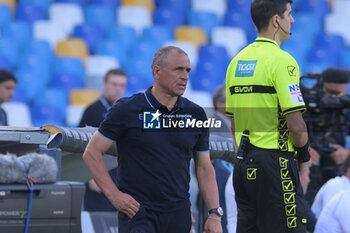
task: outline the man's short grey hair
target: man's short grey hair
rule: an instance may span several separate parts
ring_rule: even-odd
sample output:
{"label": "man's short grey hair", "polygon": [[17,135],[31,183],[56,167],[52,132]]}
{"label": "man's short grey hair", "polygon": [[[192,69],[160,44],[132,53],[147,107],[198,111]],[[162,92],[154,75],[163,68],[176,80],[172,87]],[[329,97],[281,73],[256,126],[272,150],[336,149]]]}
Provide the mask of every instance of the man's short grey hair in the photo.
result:
{"label": "man's short grey hair", "polygon": [[170,51],[174,50],[181,54],[186,54],[184,55],[188,56],[186,52],[180,48],[173,46],[167,46],[159,49],[154,55],[152,63],[152,68],[156,65],[160,67],[162,67],[165,65],[167,58],[168,55]]}
{"label": "man's short grey hair", "polygon": [[217,106],[216,106],[218,102],[221,103],[225,103],[226,101],[226,87],[225,85],[221,85],[217,87],[214,92],[212,99],[214,108],[216,109],[214,110],[217,110]]}

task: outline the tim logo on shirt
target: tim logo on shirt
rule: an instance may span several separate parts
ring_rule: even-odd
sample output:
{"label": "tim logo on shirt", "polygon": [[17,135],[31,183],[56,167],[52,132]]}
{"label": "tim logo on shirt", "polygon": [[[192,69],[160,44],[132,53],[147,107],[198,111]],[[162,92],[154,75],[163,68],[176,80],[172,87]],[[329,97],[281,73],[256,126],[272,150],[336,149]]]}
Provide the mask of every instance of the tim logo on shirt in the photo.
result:
{"label": "tim logo on shirt", "polygon": [[161,114],[158,109],[157,111],[149,112],[143,112],[143,128],[146,129],[160,129],[161,127]]}
{"label": "tim logo on shirt", "polygon": [[249,61],[243,60],[239,60],[237,64],[236,70],[235,73],[235,77],[250,77],[254,76],[255,68],[256,68],[257,60],[247,60]]}

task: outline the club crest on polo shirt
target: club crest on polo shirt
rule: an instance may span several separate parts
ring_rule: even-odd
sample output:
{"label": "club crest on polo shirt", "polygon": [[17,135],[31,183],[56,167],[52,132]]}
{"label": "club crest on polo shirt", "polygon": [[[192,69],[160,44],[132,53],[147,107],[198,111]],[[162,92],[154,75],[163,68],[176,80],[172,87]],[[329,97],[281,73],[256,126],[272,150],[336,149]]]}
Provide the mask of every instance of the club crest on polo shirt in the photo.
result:
{"label": "club crest on polo shirt", "polygon": [[146,129],[160,129],[161,127],[161,114],[158,109],[157,111],[148,112],[144,112],[143,115],[143,128]]}
{"label": "club crest on polo shirt", "polygon": [[255,68],[256,68],[257,60],[239,60],[237,64],[237,65],[235,73],[235,77],[250,77],[254,76]]}
{"label": "club crest on polo shirt", "polygon": [[304,103],[300,89],[299,85],[297,84],[292,84],[288,86],[291,99],[293,105],[294,104],[299,104]]}

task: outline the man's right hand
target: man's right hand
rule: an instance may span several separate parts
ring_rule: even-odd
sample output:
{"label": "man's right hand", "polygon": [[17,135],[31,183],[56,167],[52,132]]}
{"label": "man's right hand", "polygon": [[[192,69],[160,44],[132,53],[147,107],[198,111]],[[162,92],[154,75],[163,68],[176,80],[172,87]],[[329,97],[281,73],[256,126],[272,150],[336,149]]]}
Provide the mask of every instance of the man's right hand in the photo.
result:
{"label": "man's right hand", "polygon": [[128,216],[130,219],[134,217],[137,212],[139,211],[140,205],[132,196],[126,193],[120,192],[119,192],[115,195],[114,195],[112,199],[110,199],[111,202],[114,207],[119,211],[120,211]]}

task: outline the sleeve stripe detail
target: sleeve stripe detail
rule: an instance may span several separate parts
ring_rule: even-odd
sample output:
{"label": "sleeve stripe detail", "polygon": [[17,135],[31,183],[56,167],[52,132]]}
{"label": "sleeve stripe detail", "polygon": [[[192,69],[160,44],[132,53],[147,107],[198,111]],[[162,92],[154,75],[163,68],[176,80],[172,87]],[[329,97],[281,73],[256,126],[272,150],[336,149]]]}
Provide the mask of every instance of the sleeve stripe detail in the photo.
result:
{"label": "sleeve stripe detail", "polygon": [[302,110],[306,110],[306,108],[303,104],[303,106],[298,106],[293,108],[289,108],[289,109],[283,111],[283,114],[284,116],[288,114],[289,113],[290,113]]}
{"label": "sleeve stripe detail", "polygon": [[115,143],[117,142],[108,137],[104,135],[98,130],[97,131],[98,133],[105,138]]}

